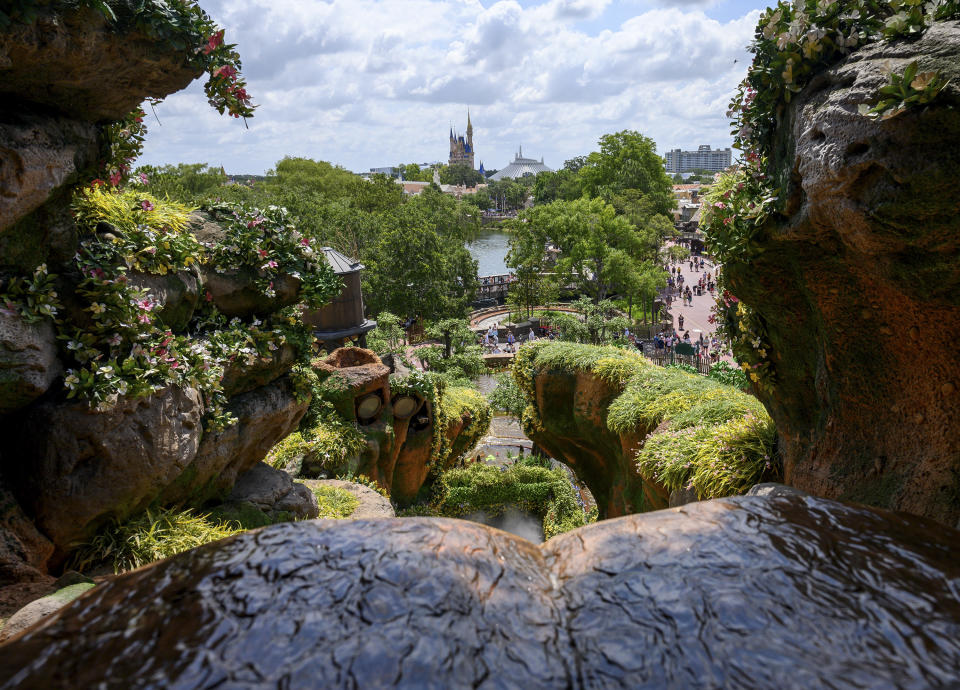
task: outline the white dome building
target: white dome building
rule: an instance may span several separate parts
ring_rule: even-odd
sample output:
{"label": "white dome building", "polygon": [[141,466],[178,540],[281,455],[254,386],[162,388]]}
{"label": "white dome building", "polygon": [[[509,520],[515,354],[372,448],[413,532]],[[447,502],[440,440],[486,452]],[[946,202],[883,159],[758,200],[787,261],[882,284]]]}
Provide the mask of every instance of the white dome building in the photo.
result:
{"label": "white dome building", "polygon": [[508,178],[516,179],[531,175],[535,176],[542,172],[553,172],[550,168],[545,165],[542,157],[538,162],[536,159],[526,158],[522,157],[522,147],[520,147],[519,152],[515,155],[515,159],[505,168],[492,175],[490,179],[493,181],[497,181]]}

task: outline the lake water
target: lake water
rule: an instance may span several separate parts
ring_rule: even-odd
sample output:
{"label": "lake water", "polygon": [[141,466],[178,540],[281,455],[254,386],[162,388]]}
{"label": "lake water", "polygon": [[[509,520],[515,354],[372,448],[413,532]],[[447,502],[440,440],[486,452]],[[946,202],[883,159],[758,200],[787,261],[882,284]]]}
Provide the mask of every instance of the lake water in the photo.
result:
{"label": "lake water", "polygon": [[505,260],[509,247],[509,233],[497,231],[482,231],[473,242],[467,242],[466,247],[471,255],[478,263],[478,276],[499,275],[509,273]]}

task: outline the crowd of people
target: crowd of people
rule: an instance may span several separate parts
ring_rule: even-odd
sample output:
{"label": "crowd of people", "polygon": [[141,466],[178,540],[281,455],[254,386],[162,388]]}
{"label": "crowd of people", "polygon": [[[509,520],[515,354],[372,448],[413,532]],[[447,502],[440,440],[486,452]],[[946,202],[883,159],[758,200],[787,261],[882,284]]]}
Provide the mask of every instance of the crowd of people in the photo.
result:
{"label": "crowd of people", "polygon": [[[700,256],[691,256],[686,261],[689,274],[684,276],[681,263],[664,266],[669,275],[665,300],[668,310],[672,311],[674,300],[679,299],[681,308],[694,307],[694,298],[708,296],[712,305],[719,268],[714,268]],[[654,338],[653,346],[655,353],[662,354],[673,350],[678,345],[682,343],[692,346],[696,358],[708,358],[712,362],[718,362],[727,352],[726,346],[716,335],[706,334],[701,330],[694,330],[699,335],[691,337],[688,320],[681,311],[674,317],[672,327]],[[692,274],[699,274],[694,281]]]}
{"label": "crowd of people", "polygon": [[485,354],[515,353],[518,347],[524,342],[533,342],[541,338],[554,339],[556,334],[552,328],[546,327],[529,328],[526,334],[515,336],[513,330],[507,328],[504,342],[501,346],[499,334],[500,328],[499,323],[493,323],[485,333],[479,335],[479,343],[482,347]]}

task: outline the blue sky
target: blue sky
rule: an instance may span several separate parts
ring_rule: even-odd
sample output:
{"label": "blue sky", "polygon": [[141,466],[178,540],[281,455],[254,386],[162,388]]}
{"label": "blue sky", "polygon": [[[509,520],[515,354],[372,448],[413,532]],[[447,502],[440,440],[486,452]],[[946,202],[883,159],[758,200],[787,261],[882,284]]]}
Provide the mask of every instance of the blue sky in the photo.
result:
{"label": "blue sky", "polygon": [[404,162],[446,161],[448,127],[465,128],[467,106],[471,109],[477,155],[488,169],[505,167],[521,143],[527,156],[541,157],[554,169],[567,159],[594,150],[601,134],[632,128],[656,140],[660,152],[706,144],[721,148],[731,144],[725,108],[750,59],[746,50],[762,5],[736,0],[498,0],[201,0],[202,5],[227,31],[227,41],[238,44],[251,93],[259,107],[249,125],[220,116],[206,104],[200,80],[156,107],[160,124],[151,116],[142,163],[202,162],[223,166],[230,173],[262,173],[285,155],[326,160],[355,171]]}

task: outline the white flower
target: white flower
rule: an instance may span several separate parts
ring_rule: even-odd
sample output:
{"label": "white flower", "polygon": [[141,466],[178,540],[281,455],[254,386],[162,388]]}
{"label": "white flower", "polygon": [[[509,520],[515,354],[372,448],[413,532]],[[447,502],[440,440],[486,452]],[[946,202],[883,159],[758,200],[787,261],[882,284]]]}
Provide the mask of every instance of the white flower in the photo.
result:
{"label": "white flower", "polygon": [[76,385],[80,383],[80,379],[73,373],[73,370],[69,370],[70,373],[66,377],[64,381],[66,387],[72,390],[74,389]]}
{"label": "white flower", "polygon": [[93,303],[88,309],[94,314],[100,314],[106,312],[106,305],[102,303]]}

